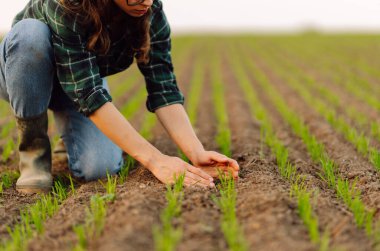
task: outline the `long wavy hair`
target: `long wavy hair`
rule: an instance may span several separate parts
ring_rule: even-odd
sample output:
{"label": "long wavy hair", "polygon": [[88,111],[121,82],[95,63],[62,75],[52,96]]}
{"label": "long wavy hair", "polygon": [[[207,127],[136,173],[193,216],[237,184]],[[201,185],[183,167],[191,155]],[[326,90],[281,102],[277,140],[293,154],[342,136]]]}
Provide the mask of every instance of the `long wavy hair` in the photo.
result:
{"label": "long wavy hair", "polygon": [[[81,17],[79,22],[86,27],[91,27],[86,49],[102,54],[106,54],[109,50],[111,45],[111,38],[106,26],[114,17],[115,12],[115,8],[119,8],[114,4],[113,0],[60,0],[62,6],[66,9],[68,14],[74,15],[79,13]],[[133,37],[131,37],[132,50],[136,53],[136,58],[138,63],[146,63],[149,61],[150,39],[149,31],[150,29],[150,24],[151,8],[143,17],[130,17],[125,14],[125,20],[132,31]]]}

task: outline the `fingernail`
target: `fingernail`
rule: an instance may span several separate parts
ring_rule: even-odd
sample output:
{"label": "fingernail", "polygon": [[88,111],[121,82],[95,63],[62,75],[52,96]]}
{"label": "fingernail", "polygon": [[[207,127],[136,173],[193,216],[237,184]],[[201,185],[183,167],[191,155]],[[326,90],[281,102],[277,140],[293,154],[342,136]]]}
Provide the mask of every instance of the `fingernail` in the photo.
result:
{"label": "fingernail", "polygon": [[215,186],[215,184],[211,182],[210,185],[211,188],[214,188]]}

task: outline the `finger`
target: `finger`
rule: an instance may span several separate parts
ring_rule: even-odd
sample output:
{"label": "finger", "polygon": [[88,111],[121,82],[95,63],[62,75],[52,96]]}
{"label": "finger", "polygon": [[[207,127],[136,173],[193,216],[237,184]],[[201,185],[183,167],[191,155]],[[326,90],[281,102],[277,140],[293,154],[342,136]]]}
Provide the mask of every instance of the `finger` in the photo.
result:
{"label": "finger", "polygon": [[228,163],[228,165],[232,166],[235,170],[239,170],[239,166],[236,160],[229,158],[224,155],[221,154],[217,152],[213,152],[212,150],[211,155],[213,159],[214,160],[220,163]]}
{"label": "finger", "polygon": [[216,186],[214,184],[213,186],[204,184],[202,182],[192,179],[194,178],[189,177],[185,177],[184,182],[186,187],[197,186],[205,188],[212,187]]}
{"label": "finger", "polygon": [[224,155],[214,151],[209,152],[211,153],[210,156],[211,154],[211,159],[217,162],[221,163],[225,163],[229,162],[230,159]]}
{"label": "finger", "polygon": [[222,171],[223,171],[225,175],[229,176],[231,175],[234,179],[238,177],[238,171],[237,171],[230,166],[221,166],[217,168]]}
{"label": "finger", "polygon": [[233,159],[229,159],[229,165],[233,167],[234,170],[238,171],[240,169],[239,165],[237,161]]}
{"label": "finger", "polygon": [[208,180],[210,182],[214,181],[213,180],[213,178],[208,174],[200,169],[188,164],[187,166],[187,170],[192,173],[199,176],[204,179]]}
{"label": "finger", "polygon": [[187,172],[185,177],[187,177],[193,179],[193,180],[201,183],[207,186],[210,186],[213,182],[207,179],[204,179],[197,175],[190,172]]}

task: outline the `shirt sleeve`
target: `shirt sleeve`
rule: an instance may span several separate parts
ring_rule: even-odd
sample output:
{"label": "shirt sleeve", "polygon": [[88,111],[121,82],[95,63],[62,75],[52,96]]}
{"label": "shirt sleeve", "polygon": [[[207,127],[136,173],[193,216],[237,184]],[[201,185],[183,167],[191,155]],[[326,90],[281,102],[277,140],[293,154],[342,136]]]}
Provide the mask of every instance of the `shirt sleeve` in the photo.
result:
{"label": "shirt sleeve", "polygon": [[175,73],[174,75],[171,54],[171,48],[170,27],[162,8],[162,4],[161,1],[157,1],[158,6],[153,11],[150,30],[151,44],[149,55],[150,59],[148,64],[139,63],[138,66],[145,79],[148,95],[146,103],[147,108],[150,112],[154,112],[158,108],[178,103],[184,104],[184,97],[177,85]]}
{"label": "shirt sleeve", "polygon": [[103,86],[96,59],[96,55],[92,52],[86,49],[87,39],[86,31],[81,28],[78,21],[80,17],[79,15],[72,16],[67,15],[58,0],[52,0],[47,4],[46,19],[48,24],[52,32],[52,42],[54,50],[55,59],[58,79],[64,91],[69,97],[77,105],[79,112],[87,116],[99,108],[107,102],[111,102],[112,99],[108,92]]}

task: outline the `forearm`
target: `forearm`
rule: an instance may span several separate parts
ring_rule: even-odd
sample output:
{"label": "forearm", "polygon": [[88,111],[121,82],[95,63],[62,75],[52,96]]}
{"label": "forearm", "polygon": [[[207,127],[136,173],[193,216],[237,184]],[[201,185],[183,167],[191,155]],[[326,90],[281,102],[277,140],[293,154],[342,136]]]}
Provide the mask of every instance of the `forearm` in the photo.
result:
{"label": "forearm", "polygon": [[158,150],[141,136],[131,125],[117,109],[113,104],[108,102],[89,116],[89,119],[109,138],[124,151],[128,153],[132,157],[137,160],[146,167],[150,166],[149,163],[161,155],[160,151]]}
{"label": "forearm", "polygon": [[204,151],[203,145],[202,144],[197,137],[194,131],[186,112],[184,108],[181,104],[176,104],[164,107],[163,107],[156,110],[155,112],[159,120],[162,124],[173,140],[190,160],[193,160],[197,153]]}

